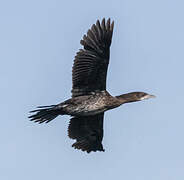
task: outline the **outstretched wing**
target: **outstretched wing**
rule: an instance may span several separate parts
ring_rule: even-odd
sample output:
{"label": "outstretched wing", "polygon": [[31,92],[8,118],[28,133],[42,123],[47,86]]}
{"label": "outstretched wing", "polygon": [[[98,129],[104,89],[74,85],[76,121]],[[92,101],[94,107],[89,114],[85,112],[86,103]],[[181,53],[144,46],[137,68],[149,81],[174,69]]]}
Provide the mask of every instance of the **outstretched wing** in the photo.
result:
{"label": "outstretched wing", "polygon": [[88,30],[87,35],[84,35],[83,39],[80,43],[84,46],[82,50],[81,48],[75,57],[72,73],[72,84],[73,82],[72,91],[72,97],[91,94],[90,93],[92,92],[105,90],[106,88],[106,79],[108,64],[109,64],[110,48],[113,31],[114,22],[111,23],[109,18],[106,23],[104,18],[101,23],[101,25],[98,19],[95,25],[94,23],[90,30]]}
{"label": "outstretched wing", "polygon": [[77,149],[80,149],[89,153],[92,151],[104,151],[102,143],[103,135],[103,121],[104,113],[99,114],[94,116],[78,117],[73,117],[70,121],[68,129],[68,136],[73,139],[76,139],[76,142],[71,146]]}

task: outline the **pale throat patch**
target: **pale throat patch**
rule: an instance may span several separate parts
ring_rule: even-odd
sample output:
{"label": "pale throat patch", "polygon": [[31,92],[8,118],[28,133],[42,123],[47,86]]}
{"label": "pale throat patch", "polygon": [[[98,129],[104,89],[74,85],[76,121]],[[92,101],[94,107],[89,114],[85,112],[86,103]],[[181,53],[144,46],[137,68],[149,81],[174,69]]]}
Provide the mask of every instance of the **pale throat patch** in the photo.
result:
{"label": "pale throat patch", "polygon": [[150,99],[151,98],[155,98],[157,96],[152,95],[148,95],[150,94],[146,95],[140,98],[140,100]]}

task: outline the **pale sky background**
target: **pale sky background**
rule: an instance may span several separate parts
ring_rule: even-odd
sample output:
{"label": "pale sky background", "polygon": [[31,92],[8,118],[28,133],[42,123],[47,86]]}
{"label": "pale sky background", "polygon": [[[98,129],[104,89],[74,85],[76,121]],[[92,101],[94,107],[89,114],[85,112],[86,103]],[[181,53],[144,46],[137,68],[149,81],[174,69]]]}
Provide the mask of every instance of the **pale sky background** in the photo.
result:
{"label": "pale sky background", "polygon": [[[109,180],[115,179],[120,180],[184,180],[184,174],[184,59],[184,0],[96,0],[90,1],[84,0],[68,1],[56,0],[1,0],[0,5],[0,110],[1,117],[0,136],[0,179],[5,180],[96,180],[100,179]],[[67,137],[68,116],[60,117],[48,124],[35,124],[29,121],[27,117],[29,111],[40,105],[56,104],[70,97],[71,85],[71,73],[73,61],[75,54],[81,47],[79,43],[82,37],[96,20],[111,17],[115,22],[115,26],[111,50],[111,57],[108,75],[107,86],[110,93],[116,95],[133,91],[144,91],[156,95],[157,99],[152,99],[142,102],[124,105],[117,109],[105,113],[104,136],[103,144],[106,151],[88,154],[81,151],[74,150],[71,145],[74,141]]]}

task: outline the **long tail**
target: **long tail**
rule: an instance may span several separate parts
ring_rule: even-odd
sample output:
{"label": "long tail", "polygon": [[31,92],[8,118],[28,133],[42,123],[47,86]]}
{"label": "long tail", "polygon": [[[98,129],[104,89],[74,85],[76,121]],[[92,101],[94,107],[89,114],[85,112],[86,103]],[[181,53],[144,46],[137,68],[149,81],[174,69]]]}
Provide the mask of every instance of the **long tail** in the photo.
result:
{"label": "long tail", "polygon": [[32,121],[40,123],[45,123],[43,122],[47,123],[54,119],[59,115],[63,115],[64,113],[61,108],[58,108],[58,105],[52,105],[48,106],[42,106],[36,107],[39,109],[37,109],[29,112],[32,113],[36,113],[28,117]]}

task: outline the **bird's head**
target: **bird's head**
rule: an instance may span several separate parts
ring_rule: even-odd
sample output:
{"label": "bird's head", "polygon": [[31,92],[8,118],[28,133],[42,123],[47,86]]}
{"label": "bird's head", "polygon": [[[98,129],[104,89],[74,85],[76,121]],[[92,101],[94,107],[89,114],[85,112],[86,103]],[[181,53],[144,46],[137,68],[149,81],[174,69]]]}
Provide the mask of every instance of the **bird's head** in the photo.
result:
{"label": "bird's head", "polygon": [[116,96],[116,98],[118,98],[121,102],[122,104],[132,102],[141,101],[146,99],[155,98],[156,96],[143,92],[130,92],[132,93],[123,94],[119,96]]}
{"label": "bird's head", "polygon": [[143,92],[135,92],[133,93],[138,101],[145,100],[146,99],[155,98],[156,96]]}

